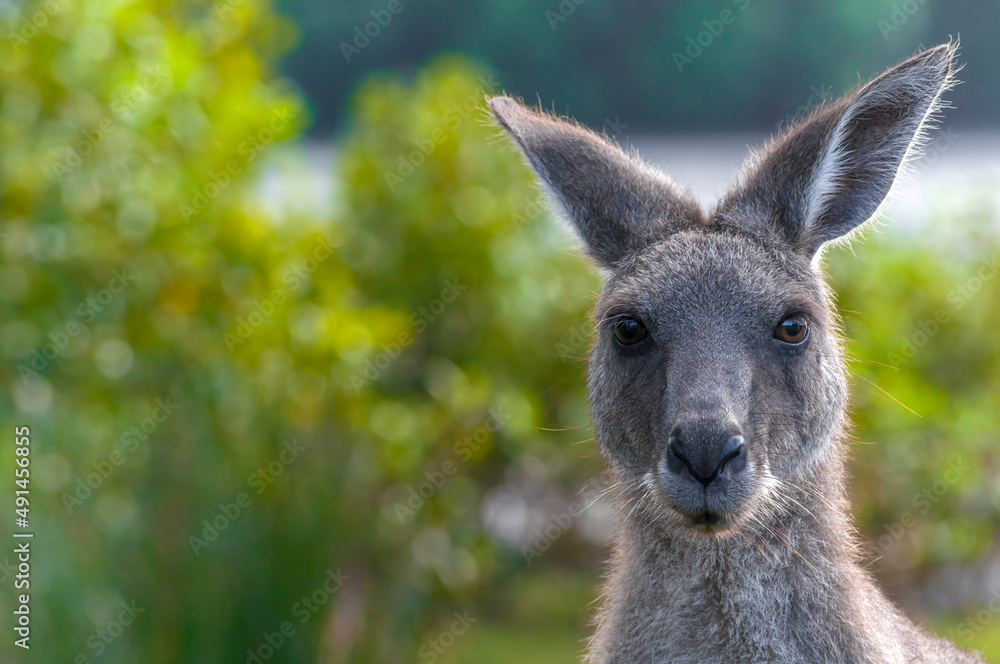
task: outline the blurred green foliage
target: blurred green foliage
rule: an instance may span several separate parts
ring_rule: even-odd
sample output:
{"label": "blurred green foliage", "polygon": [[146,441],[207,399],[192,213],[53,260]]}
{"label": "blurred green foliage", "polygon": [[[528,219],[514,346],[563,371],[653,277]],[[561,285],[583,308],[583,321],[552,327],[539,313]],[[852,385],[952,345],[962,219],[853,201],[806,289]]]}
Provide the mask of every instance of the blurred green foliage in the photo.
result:
{"label": "blurred green foliage", "polygon": [[[579,484],[600,462],[576,463],[575,433],[545,433],[537,427],[587,424],[579,365],[563,362],[554,349],[562,333],[583,318],[596,280],[543,221],[530,175],[512,148],[496,145],[482,110],[489,73],[447,58],[429,67],[412,88],[392,78],[372,80],[355,98],[356,123],[339,159],[344,195],[340,219],[270,218],[257,193],[261,159],[272,143],[294,137],[303,125],[300,100],[268,67],[293,30],[260,1],[225,5],[90,2],[61,6],[10,48],[1,66],[3,158],[2,336],[9,391],[2,403],[5,422],[32,427],[36,544],[33,602],[37,642],[45,661],[241,661],[289,620],[299,634],[276,652],[275,661],[377,661],[405,661],[438,620],[466,607],[522,560],[519,551],[498,551],[483,530],[478,508],[482,494],[514,459],[537,456],[559,481]],[[324,586],[329,569],[346,578],[334,601],[301,613],[301,598]],[[145,612],[109,645],[103,631],[133,599]],[[442,484],[423,505],[408,501],[429,482]],[[13,476],[12,457],[3,456],[0,472]]]}
{"label": "blurred green foliage", "polygon": [[838,294],[851,360],[855,471],[854,497],[862,524],[873,543],[872,558],[883,558],[877,565],[889,579],[914,581],[927,569],[952,561],[974,561],[996,553],[1000,520],[1000,433],[1000,340],[995,333],[1000,320],[1000,256],[994,222],[998,212],[988,198],[969,193],[940,206],[941,228],[921,236],[899,232],[877,233],[847,250],[837,248],[831,257],[832,285]]}
{"label": "blurred green foliage", "polygon": [[[486,489],[502,480],[505,469],[526,457],[540,461],[556,481],[582,482],[601,467],[597,459],[580,463],[581,452],[566,444],[580,435],[540,429],[587,425],[580,364],[563,362],[555,347],[584,316],[597,282],[580,257],[566,251],[567,237],[553,234],[525,164],[487,120],[484,97],[492,90],[490,73],[449,56],[432,62],[411,84],[391,75],[375,77],[359,90],[351,109],[354,121],[341,147],[340,174],[346,206],[340,255],[354,278],[344,297],[379,305],[368,317],[355,321],[354,347],[341,355],[344,389],[353,403],[345,412],[344,442],[356,444],[351,456],[352,487],[339,498],[345,521],[356,524],[344,549],[362,574],[378,581],[371,594],[380,650],[371,661],[404,661],[412,652],[388,650],[404,635],[420,635],[457,608],[470,608],[524,561],[518,551],[499,549],[483,529],[479,507]],[[449,303],[447,290],[461,289]]]}
{"label": "blurred green foliage", "polygon": [[[294,536],[278,536],[264,527],[284,505],[281,485],[254,504],[259,520],[239,519],[208,553],[195,557],[186,539],[242,488],[252,470],[276,457],[283,437],[311,431],[323,404],[314,395],[319,376],[295,366],[283,347],[250,367],[227,353],[222,334],[249,305],[244,291],[257,276],[276,272],[310,244],[306,227],[279,235],[259,213],[252,195],[257,165],[270,144],[296,135],[304,124],[301,99],[274,75],[270,62],[290,44],[295,30],[263,1],[243,0],[230,12],[197,2],[80,0],[24,6],[20,15],[6,16],[0,64],[0,212],[2,216],[0,333],[7,372],[2,409],[5,426],[29,425],[33,442],[32,526],[36,534],[32,589],[36,658],[50,662],[222,661],[268,616],[291,605],[292,583],[271,583]],[[145,610],[110,646],[102,637],[125,601]],[[2,475],[13,478],[12,456],[2,455]],[[174,414],[154,410],[158,401],[178,406]],[[12,657],[11,639],[3,639],[0,653]],[[5,606],[10,606],[12,586],[4,583]],[[239,175],[221,176],[232,160]],[[271,546],[266,557],[247,554]],[[201,208],[195,215],[185,214],[185,205]],[[303,288],[302,301],[317,296]]]}
{"label": "blurred green foliage", "polygon": [[[275,213],[264,202],[261,166],[276,143],[294,143],[308,122],[299,96],[271,65],[294,41],[295,29],[263,0],[205,3],[75,1],[34,5],[4,19],[9,32],[0,62],[0,344],[8,377],[0,403],[4,425],[32,427],[33,614],[38,662],[242,662],[247,661],[410,662],[463,611],[478,619],[473,633],[446,655],[453,661],[573,661],[580,649],[600,551],[571,531],[529,568],[521,552],[485,528],[482,510],[487,494],[527,467],[571,496],[601,465],[588,427],[583,360],[589,340],[587,315],[600,280],[549,213],[524,162],[488,119],[484,101],[497,85],[494,72],[455,55],[436,58],[411,79],[384,73],[368,79],[354,96],[337,158],[337,209],[327,218]],[[858,444],[855,492],[864,528],[876,538],[912,507],[911,496],[940,479],[952,457],[967,458],[973,467],[884,552],[884,569],[922,572],[948,561],[971,562],[992,552],[997,518],[997,280],[987,280],[961,309],[949,294],[972,277],[992,238],[972,231],[996,211],[969,207],[948,217],[959,238],[946,250],[888,235],[830,256],[835,285],[845,313],[854,370],[923,415],[920,419],[862,380],[855,385],[854,411]],[[954,315],[898,370],[889,357],[941,308]],[[123,601],[144,611],[108,643]],[[287,621],[294,630],[269,657],[266,648]],[[2,454],[0,476],[13,476],[13,455]],[[5,608],[14,602],[9,578],[0,587]],[[0,512],[12,509],[10,492],[3,491]],[[0,657],[14,656],[5,638]]]}

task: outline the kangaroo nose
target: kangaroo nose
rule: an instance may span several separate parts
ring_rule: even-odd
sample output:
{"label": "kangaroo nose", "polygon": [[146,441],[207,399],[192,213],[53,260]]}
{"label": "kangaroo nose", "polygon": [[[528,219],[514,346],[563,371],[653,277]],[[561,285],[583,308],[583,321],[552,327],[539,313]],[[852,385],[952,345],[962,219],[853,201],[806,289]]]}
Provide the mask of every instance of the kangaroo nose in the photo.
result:
{"label": "kangaroo nose", "polygon": [[682,476],[688,474],[707,487],[725,471],[734,475],[746,469],[746,454],[744,440],[741,435],[733,435],[722,440],[721,444],[711,440],[692,440],[693,436],[689,437],[680,436],[679,432],[671,436],[668,441],[666,460],[668,469],[673,473]]}

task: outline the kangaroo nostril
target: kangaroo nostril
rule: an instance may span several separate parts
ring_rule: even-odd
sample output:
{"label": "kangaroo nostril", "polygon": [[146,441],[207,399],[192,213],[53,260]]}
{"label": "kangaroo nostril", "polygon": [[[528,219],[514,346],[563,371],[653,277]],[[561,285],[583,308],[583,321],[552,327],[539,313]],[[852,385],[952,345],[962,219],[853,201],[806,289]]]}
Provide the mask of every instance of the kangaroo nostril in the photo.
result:
{"label": "kangaroo nostril", "polygon": [[742,436],[738,435],[729,438],[724,445],[722,451],[722,460],[718,468],[717,472],[721,473],[727,466],[731,473],[737,473],[743,470],[746,465],[746,457],[744,440]]}
{"label": "kangaroo nostril", "polygon": [[678,474],[689,471],[690,467],[689,463],[685,455],[684,447],[679,438],[675,436],[671,436],[668,441],[666,460],[668,469],[672,472]]}

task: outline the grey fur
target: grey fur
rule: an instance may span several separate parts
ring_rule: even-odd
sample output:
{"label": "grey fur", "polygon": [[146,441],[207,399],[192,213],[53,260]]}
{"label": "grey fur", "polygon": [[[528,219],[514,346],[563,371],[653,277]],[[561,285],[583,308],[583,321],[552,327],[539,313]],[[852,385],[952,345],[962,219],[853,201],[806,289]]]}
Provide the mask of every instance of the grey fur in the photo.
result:
{"label": "grey fur", "polygon": [[[591,254],[610,272],[595,311],[598,332],[590,363],[589,389],[599,440],[615,479],[620,514],[609,578],[586,661],[593,664],[658,663],[981,663],[981,659],[921,630],[892,605],[861,566],[846,494],[846,376],[836,316],[816,257],[823,244],[848,234],[874,215],[951,81],[956,44],[945,44],[917,55],[790,129],[750,160],[739,183],[708,216],[672,181],[587,129],[504,98],[491,99],[491,107],[570,218]],[[809,338],[798,346],[777,340],[776,329],[792,313],[809,325]],[[624,316],[640,321],[649,336],[633,346],[622,346],[614,338]],[[746,445],[722,460],[711,477],[694,469],[716,467],[722,443],[738,433]]]}

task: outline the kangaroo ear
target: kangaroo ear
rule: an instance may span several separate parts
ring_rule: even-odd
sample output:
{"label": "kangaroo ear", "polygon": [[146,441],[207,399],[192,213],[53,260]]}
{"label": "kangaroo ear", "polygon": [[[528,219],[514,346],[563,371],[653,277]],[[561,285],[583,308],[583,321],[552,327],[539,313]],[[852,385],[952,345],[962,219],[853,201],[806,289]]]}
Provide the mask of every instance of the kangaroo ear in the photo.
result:
{"label": "kangaroo ear", "polygon": [[957,44],[944,44],[910,58],[836,103],[822,108],[767,148],[762,155],[754,159],[740,187],[726,198],[715,215],[723,225],[727,219],[766,219],[764,232],[812,257],[824,243],[846,235],[872,217],[886,197],[902,164],[920,145],[927,122],[938,106],[941,93],[951,85]]}
{"label": "kangaroo ear", "polygon": [[702,211],[692,197],[661,172],[624,152],[602,136],[575,124],[544,113],[534,111],[507,97],[496,97],[490,100],[490,106],[499,123],[512,135],[540,178],[564,209],[593,257],[605,267],[611,267],[652,243],[680,229],[703,221]]}

